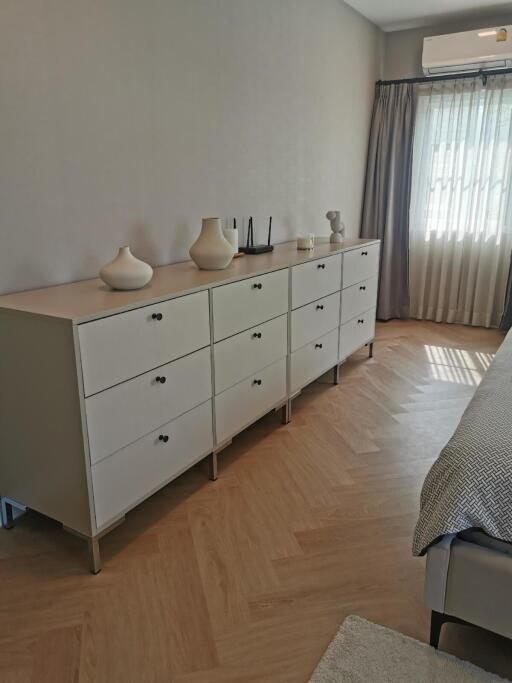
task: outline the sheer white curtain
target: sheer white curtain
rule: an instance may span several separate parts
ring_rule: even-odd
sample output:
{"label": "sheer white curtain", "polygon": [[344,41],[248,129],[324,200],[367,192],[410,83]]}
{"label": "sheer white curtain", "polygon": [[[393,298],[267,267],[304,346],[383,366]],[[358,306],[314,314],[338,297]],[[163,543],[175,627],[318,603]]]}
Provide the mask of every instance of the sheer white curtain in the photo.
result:
{"label": "sheer white curtain", "polygon": [[410,215],[410,283],[411,317],[486,326],[497,326],[502,315],[512,244],[512,75],[490,76],[484,86],[481,78],[441,81],[419,86],[413,157],[412,189]]}

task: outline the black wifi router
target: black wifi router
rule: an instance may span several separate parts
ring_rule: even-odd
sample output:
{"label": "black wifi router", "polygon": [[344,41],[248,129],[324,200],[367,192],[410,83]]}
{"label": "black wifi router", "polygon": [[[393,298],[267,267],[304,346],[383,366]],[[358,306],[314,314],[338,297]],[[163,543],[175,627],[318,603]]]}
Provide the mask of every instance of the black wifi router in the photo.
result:
{"label": "black wifi router", "polygon": [[253,228],[253,219],[252,215],[249,219],[248,231],[247,236],[246,246],[239,249],[242,253],[253,255],[256,255],[273,251],[274,247],[271,243],[271,239],[272,217],[269,218],[268,237],[267,244],[254,245]]}

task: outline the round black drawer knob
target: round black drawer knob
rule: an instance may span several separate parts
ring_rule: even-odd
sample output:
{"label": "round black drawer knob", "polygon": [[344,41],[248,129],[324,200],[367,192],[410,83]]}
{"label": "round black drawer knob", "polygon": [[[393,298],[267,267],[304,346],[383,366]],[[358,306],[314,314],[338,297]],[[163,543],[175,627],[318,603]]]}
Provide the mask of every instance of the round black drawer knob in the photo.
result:
{"label": "round black drawer knob", "polygon": [[167,443],[169,439],[169,436],[167,435],[160,434],[158,438],[159,438],[159,440],[165,443]]}
{"label": "round black drawer knob", "polygon": [[325,264],[318,264],[317,268],[320,269],[325,269]]}
{"label": "round black drawer knob", "polygon": [[323,348],[323,344],[322,343],[318,343],[316,344],[315,345],[315,349],[321,349]]}
{"label": "round black drawer knob", "polygon": [[156,378],[156,382],[163,384],[166,382],[166,377],[164,376],[157,376]]}
{"label": "round black drawer knob", "polygon": [[324,310],[324,305],[317,305],[316,308],[316,310]]}
{"label": "round black drawer knob", "polygon": [[253,285],[253,289],[257,289],[261,290],[262,288],[262,283],[254,283]]}
{"label": "round black drawer knob", "polygon": [[254,385],[258,385],[258,386],[262,384],[262,380],[260,379],[255,379],[253,382]]}
{"label": "round black drawer knob", "polygon": [[260,332],[256,332],[252,334],[253,338],[256,338],[260,339],[262,337],[262,333]]}
{"label": "round black drawer knob", "polygon": [[152,319],[154,320],[158,320],[158,321],[162,320],[163,316],[161,313],[153,313],[152,315]]}
{"label": "round black drawer knob", "polygon": [[366,290],[366,286],[360,286],[360,288],[358,288],[362,291],[365,291]]}

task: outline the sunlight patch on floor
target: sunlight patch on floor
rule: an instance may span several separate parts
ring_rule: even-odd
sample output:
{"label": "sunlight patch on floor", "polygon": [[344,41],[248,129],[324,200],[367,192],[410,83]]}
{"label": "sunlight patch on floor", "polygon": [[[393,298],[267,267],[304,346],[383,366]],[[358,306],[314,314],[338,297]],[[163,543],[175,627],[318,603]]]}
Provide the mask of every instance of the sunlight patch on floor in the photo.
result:
{"label": "sunlight patch on floor", "polygon": [[477,386],[482,379],[494,356],[493,354],[482,352],[471,352],[461,349],[443,346],[431,345],[424,345],[430,368],[431,377],[437,380],[457,384],[462,384],[472,386]]}

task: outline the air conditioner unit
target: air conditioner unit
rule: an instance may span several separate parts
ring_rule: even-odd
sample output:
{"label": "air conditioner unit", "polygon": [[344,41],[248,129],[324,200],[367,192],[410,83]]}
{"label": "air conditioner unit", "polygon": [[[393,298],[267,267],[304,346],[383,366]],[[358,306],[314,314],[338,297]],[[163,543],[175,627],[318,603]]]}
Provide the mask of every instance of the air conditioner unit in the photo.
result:
{"label": "air conditioner unit", "polygon": [[449,34],[424,38],[422,62],[423,71],[426,76],[476,72],[483,70],[492,70],[512,67],[512,26],[503,26]]}

